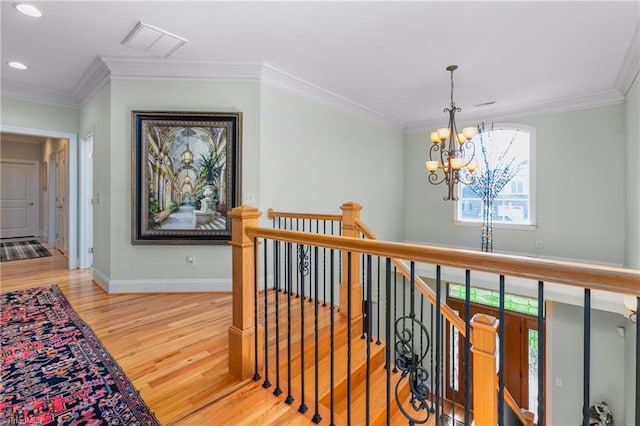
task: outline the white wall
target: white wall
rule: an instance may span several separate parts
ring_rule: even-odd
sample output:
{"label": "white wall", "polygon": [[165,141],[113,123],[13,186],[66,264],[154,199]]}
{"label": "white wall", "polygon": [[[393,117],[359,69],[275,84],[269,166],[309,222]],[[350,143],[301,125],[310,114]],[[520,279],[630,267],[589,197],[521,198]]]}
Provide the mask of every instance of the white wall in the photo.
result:
{"label": "white wall", "polygon": [[340,205],[353,200],[363,206],[362,219],[381,239],[400,240],[402,235],[403,177],[403,136],[401,128],[363,118],[357,118],[326,106],[288,93],[283,90],[264,85],[261,90],[260,153],[260,206],[263,211],[271,207],[275,210],[341,214]]}
{"label": "white wall", "polygon": [[626,249],[625,266],[631,268],[640,269],[640,170],[639,166],[640,162],[640,78],[638,76],[626,98],[625,110],[626,114],[626,201]]}
{"label": "white wall", "polygon": [[[547,385],[551,398],[551,424],[555,426],[569,426],[582,423],[583,358],[583,309],[576,306],[550,302],[547,306],[547,341],[550,346],[551,362],[547,367]],[[591,309],[590,405],[602,401],[607,402],[614,416],[614,423],[618,425],[633,426],[624,418],[625,402],[625,376],[629,373],[619,367],[624,366],[625,350],[625,339],[618,334],[617,327],[624,326],[627,320],[622,315]],[[561,381],[561,387],[556,384],[557,378]]]}
{"label": "white wall", "polygon": [[2,114],[2,124],[6,125],[36,129],[49,130],[76,134],[78,132],[79,114],[77,109],[51,105],[41,103],[25,101],[3,97],[1,100]]}
{"label": "white wall", "polygon": [[[80,138],[86,137],[89,133],[94,132],[93,171],[93,192],[94,196],[93,221],[93,268],[108,277],[111,273],[111,191],[110,181],[112,173],[111,160],[111,110],[110,105],[111,97],[110,84],[106,84],[80,109]],[[121,165],[117,170],[113,170],[113,174],[127,174],[128,168]]]}
{"label": "white wall", "polygon": [[[575,259],[620,265],[624,263],[625,237],[625,166],[617,161],[625,156],[624,105],[615,105],[605,107],[509,120],[536,128],[537,222],[537,230],[494,229],[494,251],[543,257]],[[427,133],[407,135],[405,142],[405,223],[404,238],[408,241],[480,249],[480,227],[453,226],[452,202],[442,201],[445,187],[428,184],[424,165],[429,141]],[[542,240],[543,249],[536,249],[536,240]]]}
{"label": "white wall", "polygon": [[[131,245],[131,110],[166,111],[216,111],[220,112],[243,111],[242,182],[242,192],[259,193],[260,166],[259,161],[259,83],[226,83],[187,81],[138,81],[116,80],[111,82],[111,109],[110,154],[111,174],[109,183],[110,189],[110,220],[111,266],[109,278],[113,280],[146,280],[163,279],[186,280],[223,280],[229,284],[231,275],[231,252],[229,246],[195,245]],[[186,256],[195,256],[197,267],[187,268]]]}
{"label": "white wall", "polygon": [[[626,134],[627,138],[626,153],[626,246],[625,267],[640,269],[640,170],[638,166],[640,162],[640,78],[637,77],[626,99]],[[636,391],[636,326],[628,321],[626,328],[625,351],[625,424],[634,425],[635,411],[635,404],[640,404]],[[640,419],[635,419],[637,423]]]}

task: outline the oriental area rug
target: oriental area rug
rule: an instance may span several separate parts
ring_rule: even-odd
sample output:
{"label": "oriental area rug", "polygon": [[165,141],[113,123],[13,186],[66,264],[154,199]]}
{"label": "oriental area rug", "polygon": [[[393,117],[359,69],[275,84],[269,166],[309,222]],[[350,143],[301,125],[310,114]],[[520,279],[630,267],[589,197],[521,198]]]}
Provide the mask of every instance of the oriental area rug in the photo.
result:
{"label": "oriental area rug", "polygon": [[77,314],[56,285],[1,293],[1,308],[0,329],[2,350],[0,354],[0,425],[159,425],[158,421],[143,401],[136,389],[104,347],[93,331]]}
{"label": "oriental area rug", "polygon": [[29,240],[27,241],[22,241],[4,242],[0,243],[0,262],[5,262],[51,256],[53,255],[37,240]]}

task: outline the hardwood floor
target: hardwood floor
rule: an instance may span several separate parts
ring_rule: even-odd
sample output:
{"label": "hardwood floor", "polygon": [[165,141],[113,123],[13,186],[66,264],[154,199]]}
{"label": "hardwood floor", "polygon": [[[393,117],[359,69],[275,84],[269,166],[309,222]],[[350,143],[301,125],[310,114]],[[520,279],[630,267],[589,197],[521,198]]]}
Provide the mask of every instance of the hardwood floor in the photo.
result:
{"label": "hardwood floor", "polygon": [[200,410],[214,410],[211,406],[214,402],[237,388],[241,383],[227,373],[227,334],[231,316],[231,295],[222,293],[152,294],[108,295],[92,281],[91,271],[85,270],[68,270],[66,258],[52,249],[52,257],[10,262],[0,264],[0,285],[2,292],[56,283],[77,312],[93,329],[114,358],[124,370],[149,406],[163,425],[188,424],[187,418]]}
{"label": "hardwood floor", "polygon": [[[67,258],[52,249],[53,257],[0,263],[0,287],[2,292],[56,283],[78,313],[93,329],[113,357],[124,370],[162,425],[244,425],[255,424],[294,425],[311,424],[309,415],[297,413],[297,403],[290,406],[261,387],[261,382],[241,382],[228,374],[228,329],[231,319],[231,293],[191,293],[108,295],[92,281],[92,273],[87,270],[67,270]],[[405,418],[395,412],[391,424],[408,424]],[[321,423],[328,424],[328,415]],[[432,416],[428,424],[434,424]]]}

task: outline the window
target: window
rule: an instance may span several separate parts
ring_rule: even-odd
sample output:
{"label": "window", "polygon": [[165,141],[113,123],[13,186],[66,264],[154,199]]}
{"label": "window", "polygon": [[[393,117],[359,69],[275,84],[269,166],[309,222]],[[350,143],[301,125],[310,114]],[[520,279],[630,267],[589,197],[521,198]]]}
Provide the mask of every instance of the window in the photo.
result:
{"label": "window", "polygon": [[[476,148],[475,157],[478,167],[473,174],[475,179],[492,179],[501,175],[507,168],[515,173],[510,181],[506,182],[494,201],[492,210],[493,216],[493,223],[499,226],[503,225],[528,226],[535,225],[535,193],[534,176],[535,130],[526,126],[512,125],[494,125],[493,128],[486,127],[479,132],[472,140]],[[484,205],[482,196],[471,188],[475,185],[461,183],[458,187],[458,200],[455,204],[455,221],[459,223],[477,223],[482,221]],[[463,179],[468,182],[472,179],[470,173],[464,173]],[[489,173],[485,173],[488,165]]]}

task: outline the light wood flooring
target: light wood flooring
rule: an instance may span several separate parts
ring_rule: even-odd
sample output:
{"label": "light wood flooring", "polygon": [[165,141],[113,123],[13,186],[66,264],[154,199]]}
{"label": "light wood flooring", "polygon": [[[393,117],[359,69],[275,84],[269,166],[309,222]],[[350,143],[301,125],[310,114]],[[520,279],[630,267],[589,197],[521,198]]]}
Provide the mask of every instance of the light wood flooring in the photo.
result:
{"label": "light wood flooring", "polygon": [[[193,293],[108,295],[93,282],[90,270],[67,270],[67,258],[52,249],[52,257],[0,263],[0,288],[2,292],[56,283],[77,312],[93,329],[113,357],[124,370],[162,425],[187,425],[310,424],[309,419],[296,412],[297,406],[289,406],[256,383],[250,381],[243,383],[228,374],[228,329],[231,319],[231,293]],[[407,424],[401,418],[394,416],[393,424]]]}

